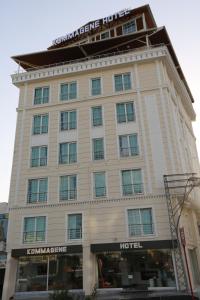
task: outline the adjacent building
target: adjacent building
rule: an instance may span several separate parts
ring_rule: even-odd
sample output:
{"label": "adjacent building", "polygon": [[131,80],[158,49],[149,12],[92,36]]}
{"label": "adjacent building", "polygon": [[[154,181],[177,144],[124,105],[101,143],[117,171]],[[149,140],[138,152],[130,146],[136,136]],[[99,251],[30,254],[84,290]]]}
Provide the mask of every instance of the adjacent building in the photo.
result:
{"label": "adjacent building", "polygon": [[[149,6],[145,6],[130,10],[126,9],[105,18],[90,22],[73,32],[56,39],[46,51],[14,56],[14,60],[24,70],[12,76],[13,84],[19,88],[19,99],[16,135],[9,201],[8,257],[3,298],[7,300],[11,295],[31,294],[58,289],[82,290],[86,295],[90,295],[94,289],[119,288],[133,287],[137,289],[160,290],[164,289],[181,290],[187,288],[188,276],[184,268],[184,260],[181,265],[183,276],[179,271],[176,249],[179,243],[172,237],[173,220],[169,218],[169,197],[164,186],[163,175],[170,174],[184,174],[184,185],[200,175],[199,166],[192,123],[196,119],[193,107],[193,98],[165,28],[157,26]],[[200,205],[198,189],[194,188],[190,193],[183,193],[182,198],[174,193],[171,200],[179,204],[182,199],[184,206],[176,208],[182,213],[179,225],[184,228],[187,255],[193,289],[199,288],[200,243],[199,233],[200,217]]]}

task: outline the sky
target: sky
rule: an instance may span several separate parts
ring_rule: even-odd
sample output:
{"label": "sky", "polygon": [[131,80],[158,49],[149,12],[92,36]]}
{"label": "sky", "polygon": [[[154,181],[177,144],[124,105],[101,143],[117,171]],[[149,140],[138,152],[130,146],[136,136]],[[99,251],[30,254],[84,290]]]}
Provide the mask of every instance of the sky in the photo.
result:
{"label": "sky", "polygon": [[17,71],[17,67],[16,62],[12,61],[11,56],[27,53],[36,52],[44,50],[51,45],[54,39],[77,29],[89,21],[105,17],[125,8],[135,8],[149,3],[155,19],[158,26],[166,26],[168,32],[181,66],[192,93],[195,100],[194,106],[197,116],[196,122],[193,124],[194,130],[197,140],[198,152],[200,157],[200,82],[199,78],[200,62],[200,45],[199,22],[200,0],[135,0],[75,0],[71,1],[67,0],[1,0],[0,21],[0,103],[0,197],[0,202],[7,202],[8,200],[11,170],[14,147],[14,143],[18,100],[19,93],[18,89],[12,84],[10,75]]}

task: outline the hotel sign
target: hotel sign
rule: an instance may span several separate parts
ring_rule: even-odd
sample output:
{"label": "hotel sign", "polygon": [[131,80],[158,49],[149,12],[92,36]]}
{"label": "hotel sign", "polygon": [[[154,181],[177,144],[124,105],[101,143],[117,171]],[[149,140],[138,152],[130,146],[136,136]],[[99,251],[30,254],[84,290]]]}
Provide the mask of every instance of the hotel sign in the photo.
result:
{"label": "hotel sign", "polygon": [[135,241],[127,242],[113,243],[95,244],[91,244],[91,252],[96,253],[100,252],[119,251],[123,251],[121,252],[128,251],[133,251],[149,249],[171,249],[172,247],[172,241],[170,240],[157,240],[151,241],[153,240],[149,241]]}
{"label": "hotel sign", "polygon": [[123,17],[129,14],[130,14],[130,9],[124,9],[120,11],[102,19],[96,20],[97,21],[90,22],[84,26],[72,32],[53,40],[52,44],[55,45],[57,45],[61,43],[76,37],[82,34],[89,32],[94,29],[96,29],[102,25],[107,24],[113,21]]}
{"label": "hotel sign", "polygon": [[63,254],[74,253],[82,253],[82,245],[71,245],[69,246],[58,246],[44,247],[30,248],[16,249],[12,249],[12,257],[28,256],[43,255]]}

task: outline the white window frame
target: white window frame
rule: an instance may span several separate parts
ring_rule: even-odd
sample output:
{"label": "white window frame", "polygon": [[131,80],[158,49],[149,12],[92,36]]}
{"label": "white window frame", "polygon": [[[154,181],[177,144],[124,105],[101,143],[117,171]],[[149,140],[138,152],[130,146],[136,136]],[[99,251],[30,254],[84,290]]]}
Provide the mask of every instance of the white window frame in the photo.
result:
{"label": "white window frame", "polygon": [[[78,162],[78,145],[77,141],[68,141],[66,142],[60,142],[58,145],[58,165],[66,165],[77,164]],[[76,143],[76,162],[69,162],[69,155],[68,156],[68,162],[66,163],[61,163],[60,160],[60,144],[68,144],[68,151],[69,149],[69,144],[73,144],[71,143]],[[69,154],[69,150],[68,153]]]}
{"label": "white window frame", "polygon": [[[34,168],[41,168],[41,167],[43,168],[48,166],[48,158],[49,152],[48,145],[41,145],[37,146],[33,145],[35,146],[31,146],[30,151],[30,164],[29,164],[31,169]],[[41,159],[41,149],[42,147],[46,147],[47,149],[47,161],[46,165],[41,166],[41,165],[36,166],[32,166],[32,148],[36,148],[34,147],[38,147],[40,148],[39,155],[39,159]]]}
{"label": "white window frame", "polygon": [[[99,170],[101,171],[96,171],[92,173],[92,181],[93,199],[97,199],[108,198],[108,183],[107,176],[107,172],[103,170],[104,171]],[[105,192],[106,192],[104,196],[96,196],[95,178],[95,174],[97,174],[98,173],[104,173],[105,175]]]}
{"label": "white window frame", "polygon": [[[122,134],[118,136],[118,144],[119,154],[119,158],[136,157],[139,155],[140,147],[139,149],[138,134],[136,133],[130,133],[126,134]],[[121,155],[120,142],[120,137],[127,137],[128,139],[128,155],[124,155],[124,156]],[[139,153],[132,155],[131,154],[130,140],[129,137],[133,135],[136,135],[137,139],[137,152]]]}
{"label": "white window frame", "polygon": [[[48,203],[49,189],[49,177],[47,176],[48,177],[33,178],[28,178],[27,183],[27,195],[26,204],[30,205],[39,204],[46,204]],[[32,180],[41,180],[43,179],[47,179],[47,200],[45,201],[41,201],[41,202],[37,200],[36,202],[28,202],[28,195],[29,181]],[[38,194],[39,192],[39,184],[38,186]]]}
{"label": "white window frame", "polygon": [[[32,135],[35,136],[39,135],[48,134],[49,128],[49,113],[45,113],[43,114],[39,114],[33,115],[32,124]],[[48,116],[48,123],[47,132],[45,133],[41,132],[42,124],[42,117],[45,117],[43,116]],[[34,118],[38,116],[40,116],[40,125],[39,129],[40,127],[40,132],[38,133],[34,133]]]}
{"label": "white window frame", "polygon": [[[35,108],[37,106],[40,105],[38,106],[43,105],[48,105],[51,101],[50,102],[51,97],[51,93],[50,95],[51,91],[50,86],[38,86],[34,88],[33,89],[33,93],[32,100],[33,98],[32,104]],[[35,100],[35,90],[41,88],[42,90],[42,96],[43,94],[43,89],[45,88],[49,88],[49,98],[47,103],[42,103],[44,102],[40,103],[35,104],[34,102]]]}
{"label": "white window frame", "polygon": [[[71,109],[73,110],[64,110],[60,111],[59,122],[59,131],[62,132],[74,130],[77,130],[78,124],[77,125],[78,121],[77,120],[78,116],[77,111],[76,109]],[[61,113],[68,113],[68,116],[70,112],[76,112],[76,128],[68,129],[63,129],[62,131],[61,126]],[[66,123],[69,125],[70,122]]]}
{"label": "white window frame", "polygon": [[[59,85],[58,98],[60,103],[65,103],[69,101],[69,102],[74,101],[78,99],[78,81],[76,80],[72,80],[74,81],[65,82],[61,82]],[[76,96],[75,98],[69,99],[69,89],[68,92],[68,99],[65,99],[61,100],[61,86],[64,85],[68,85],[68,86],[73,83],[76,83]]]}
{"label": "white window frame", "polygon": [[[127,71],[122,73],[117,73],[113,74],[113,93],[115,94],[126,93],[130,93],[130,92],[133,88],[133,76],[131,71]],[[129,89],[124,89],[124,78],[122,81],[123,89],[119,91],[116,91],[115,86],[115,76],[122,75],[122,79],[124,75],[127,75],[125,74],[130,74],[131,88]]]}
{"label": "white window frame", "polygon": [[[103,82],[102,77],[98,76],[99,77],[93,77],[89,79],[90,94],[91,97],[100,97],[103,93]],[[92,80],[97,80],[95,79],[100,79],[100,93],[95,95],[92,94]]]}
{"label": "white window frame", "polygon": [[[145,194],[145,189],[144,178],[143,169],[139,167],[138,168],[134,168],[130,169],[131,168],[125,169],[121,169],[120,171],[121,185],[120,183],[121,191],[121,197],[125,197],[126,198],[135,197]],[[142,186],[142,193],[136,193],[125,195],[123,193],[123,184],[122,184],[123,182],[122,177],[123,179],[122,174],[122,172],[125,171],[133,171],[135,170],[141,170]],[[132,182],[131,184],[133,185],[132,174],[131,172],[131,182]]]}
{"label": "white window frame", "polygon": [[[35,245],[40,244],[47,244],[48,225],[48,215],[46,214],[38,214],[36,215],[24,215],[22,216],[21,229],[21,245],[26,245],[31,244],[29,245],[37,244]],[[25,218],[36,218],[39,217],[43,217],[47,218],[44,220],[46,220],[45,225],[45,240],[43,241],[24,242],[24,230],[25,222]]]}
{"label": "white window frame", "polygon": [[[59,195],[58,197],[59,203],[67,203],[73,201],[77,201],[78,199],[78,175],[73,173],[74,174],[63,174],[59,176],[58,181],[58,195]],[[76,197],[74,199],[62,200],[60,198],[60,187],[61,177],[67,177],[68,175],[68,177],[72,176],[76,176]]]}
{"label": "white window frame", "polygon": [[[67,213],[65,219],[65,229],[66,227],[65,234],[65,242],[67,243],[71,243],[71,244],[75,243],[79,243],[83,241],[84,239],[84,233],[85,235],[84,228],[84,215],[83,211],[71,211]],[[69,239],[68,236],[68,216],[71,215],[77,215],[80,214],[82,215],[82,235],[81,239]]]}
{"label": "white window frame", "polygon": [[[117,102],[115,106],[116,108],[116,123],[117,125],[124,124],[128,124],[132,122],[136,122],[136,113],[135,106],[135,102],[134,100],[130,100],[130,101],[121,102]],[[125,115],[126,121],[124,122],[118,122],[117,106],[119,104],[124,104],[125,106]],[[126,104],[128,104],[131,103],[133,104],[134,120],[132,121],[128,121],[127,112]]]}

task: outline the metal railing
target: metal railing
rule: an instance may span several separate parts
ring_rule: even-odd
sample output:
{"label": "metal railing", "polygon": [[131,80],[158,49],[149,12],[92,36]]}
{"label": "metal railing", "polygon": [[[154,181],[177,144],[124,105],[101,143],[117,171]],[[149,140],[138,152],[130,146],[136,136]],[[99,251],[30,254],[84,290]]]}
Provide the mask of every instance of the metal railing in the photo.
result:
{"label": "metal railing", "polygon": [[27,199],[28,203],[43,202],[47,201],[47,192],[29,192],[27,196]]}
{"label": "metal railing", "polygon": [[66,130],[76,129],[76,121],[73,121],[69,122],[61,122],[60,127],[60,129],[61,131]]}
{"label": "metal railing", "polygon": [[152,223],[145,223],[147,224],[143,223],[145,224],[130,224],[128,225],[129,231],[129,236],[137,236],[150,235],[154,234],[154,224]]}
{"label": "metal railing", "polygon": [[75,229],[68,229],[68,238],[69,240],[80,239],[82,238],[82,228],[77,228]]}
{"label": "metal railing", "polygon": [[117,56],[123,54],[125,54],[131,52],[135,52],[147,50],[156,48],[161,47],[165,47],[165,44],[161,43],[158,43],[160,44],[145,46],[136,48],[132,49],[134,48],[124,50],[116,51],[104,54],[94,55],[89,56],[87,57],[71,60],[64,61],[59,63],[50,64],[42,66],[31,67],[31,68],[26,69],[26,71],[22,70],[18,70],[14,73],[19,74],[20,74],[38,70],[54,67],[66,65],[70,64],[74,64],[91,60],[99,59],[113,56]]}
{"label": "metal railing", "polygon": [[24,232],[23,235],[23,242],[25,243],[29,243],[41,241],[45,241],[45,231],[30,231],[28,232]]}
{"label": "metal railing", "polygon": [[120,155],[121,157],[134,156],[139,154],[139,150],[138,147],[120,147]]}
{"label": "metal railing", "polygon": [[64,190],[60,191],[60,200],[75,200],[77,197],[77,190],[75,189],[72,189],[68,190]]}
{"label": "metal railing", "polygon": [[123,185],[122,187],[123,191],[123,195],[130,195],[139,194],[143,192],[143,184],[141,183],[134,183],[136,184],[131,184]]}
{"label": "metal railing", "polygon": [[94,160],[100,160],[104,159],[104,151],[94,151],[93,156]]}
{"label": "metal railing", "polygon": [[31,167],[33,167],[46,166],[47,164],[47,157],[43,157],[39,158],[35,158],[31,159]]}

